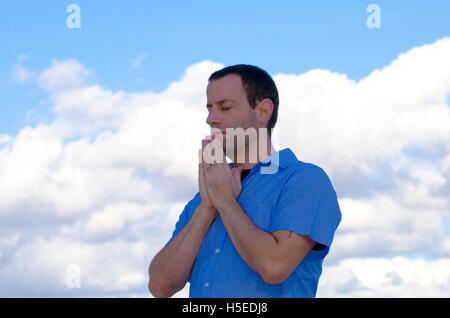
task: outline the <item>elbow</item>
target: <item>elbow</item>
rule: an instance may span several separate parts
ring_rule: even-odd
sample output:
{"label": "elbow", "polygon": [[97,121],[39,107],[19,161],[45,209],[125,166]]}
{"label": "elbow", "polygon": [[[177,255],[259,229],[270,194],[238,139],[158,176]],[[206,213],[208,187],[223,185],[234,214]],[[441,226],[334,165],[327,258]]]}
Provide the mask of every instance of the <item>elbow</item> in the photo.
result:
{"label": "elbow", "polygon": [[150,278],[148,285],[148,289],[151,294],[156,298],[161,298],[161,294],[159,290],[160,289],[157,289],[154,285],[154,284]]}
{"label": "elbow", "polygon": [[162,294],[157,286],[156,287],[154,282],[150,277],[148,284],[148,289],[151,294],[156,298],[161,298],[162,296]]}
{"label": "elbow", "polygon": [[179,287],[181,286],[176,285],[164,276],[160,274],[158,275],[154,275],[154,276],[152,280],[152,276],[150,276],[148,285],[148,289],[152,295],[156,298],[169,298],[175,294],[177,292],[182,289],[183,286]]}
{"label": "elbow", "polygon": [[149,267],[148,274],[149,275],[148,288],[149,292],[156,298],[167,298],[171,296],[171,294],[169,294],[167,286],[163,283],[165,279],[161,279],[161,273],[157,273],[155,269],[155,261],[153,260]]}
{"label": "elbow", "polygon": [[279,284],[285,281],[289,276],[289,275],[285,273],[282,266],[280,264],[272,263],[268,263],[261,271],[260,275],[264,281],[268,284],[273,285]]}
{"label": "elbow", "polygon": [[267,284],[274,285],[282,283],[285,279],[286,278],[282,278],[280,275],[273,273],[275,274],[267,274],[263,276],[264,275],[261,275],[263,280],[264,280]]}
{"label": "elbow", "polygon": [[171,295],[168,291],[163,288],[162,288],[161,284],[157,284],[153,281],[155,280],[150,279],[148,285],[149,292],[156,298],[167,298],[171,297]]}
{"label": "elbow", "polygon": [[167,298],[171,296],[170,294],[169,296],[163,284],[161,284],[161,279],[157,280],[157,275],[152,275],[151,272],[151,267],[149,270],[149,276],[148,289],[151,294],[156,298]]}
{"label": "elbow", "polygon": [[171,296],[168,296],[161,291],[157,289],[156,289],[149,284],[149,290],[152,295],[156,298],[167,298]]}

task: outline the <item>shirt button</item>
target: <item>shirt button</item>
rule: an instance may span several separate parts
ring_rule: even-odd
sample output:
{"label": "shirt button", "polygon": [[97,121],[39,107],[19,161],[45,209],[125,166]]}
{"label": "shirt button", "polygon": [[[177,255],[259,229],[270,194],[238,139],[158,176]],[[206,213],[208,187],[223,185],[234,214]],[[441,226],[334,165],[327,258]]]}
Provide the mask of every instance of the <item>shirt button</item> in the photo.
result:
{"label": "shirt button", "polygon": [[209,283],[207,281],[204,285],[205,287],[209,287]]}
{"label": "shirt button", "polygon": [[216,249],[215,252],[216,254],[220,253],[220,249]]}

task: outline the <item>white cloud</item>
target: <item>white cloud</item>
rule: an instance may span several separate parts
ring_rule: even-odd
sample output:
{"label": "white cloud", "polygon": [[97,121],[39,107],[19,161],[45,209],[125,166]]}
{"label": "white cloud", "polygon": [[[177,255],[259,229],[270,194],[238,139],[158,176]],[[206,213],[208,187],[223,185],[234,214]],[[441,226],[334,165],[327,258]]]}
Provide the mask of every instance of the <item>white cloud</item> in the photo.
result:
{"label": "white cloud", "polygon": [[[147,286],[146,267],[152,252],[144,242],[109,242],[93,244],[89,244],[58,238],[46,239],[42,237],[35,237],[16,249],[9,263],[4,262],[0,269],[0,274],[2,278],[2,287],[0,294],[4,296],[39,296],[44,293],[55,296],[67,296],[80,294],[101,295],[106,293],[115,292],[119,295],[123,292],[129,293],[146,291]],[[80,289],[68,289],[67,282],[69,278],[67,270],[70,265],[76,265],[80,270]]]}
{"label": "white cloud", "polygon": [[450,255],[450,250],[444,246],[446,238],[443,227],[441,210],[437,208],[414,208],[403,205],[385,194],[368,199],[354,199],[344,198],[339,201],[342,212],[342,222],[338,230],[334,244],[337,252],[329,257],[333,260],[346,257],[391,255],[423,252],[432,256]]}
{"label": "white cloud", "polygon": [[[223,66],[208,60],[189,66],[181,77],[161,93],[134,93],[107,90],[99,84],[90,83],[92,72],[77,60],[52,60],[50,67],[37,75],[39,85],[48,92],[56,119],[49,124],[23,128],[17,136],[0,135],[0,260],[1,294],[32,295],[146,295],[147,267],[151,258],[167,241],[184,206],[197,190],[197,151],[200,141],[209,130],[206,124],[205,94],[208,75]],[[318,164],[329,174],[339,195],[343,218],[326,265],[319,295],[365,296],[370,295],[425,295],[448,294],[445,284],[437,283],[435,273],[425,274],[425,268],[431,268],[444,277],[450,276],[447,264],[450,253],[450,239],[445,231],[443,217],[450,217],[448,197],[450,172],[450,110],[447,99],[450,94],[450,39],[446,38],[431,44],[415,48],[401,55],[388,66],[355,83],[345,75],[322,70],[313,70],[302,75],[279,74],[274,76],[280,91],[280,112],[274,139],[279,140],[278,148],[291,147],[301,160]],[[66,269],[69,264],[78,264],[82,270],[82,289],[76,290],[66,288]],[[413,260],[393,256],[422,254],[434,260]],[[380,266],[373,282],[368,274],[374,266]],[[422,279],[412,274],[410,268],[415,267],[424,275]],[[187,287],[177,295],[187,295]]]}
{"label": "white cloud", "polygon": [[[196,151],[202,136],[209,130],[204,120],[192,130],[191,124],[203,115],[200,109],[185,108],[181,100],[190,94],[182,84],[174,84],[165,94],[112,92],[86,82],[86,75],[90,73],[77,61],[68,60],[61,62],[53,61],[51,67],[39,76],[39,84],[49,91],[56,117],[52,124],[26,127],[14,138],[3,135],[2,140],[6,145],[0,153],[0,188],[4,194],[0,200],[0,218],[4,227],[12,223],[22,239],[15,248],[6,249],[2,256],[5,265],[0,270],[0,277],[9,277],[4,286],[14,285],[14,293],[23,294],[45,293],[50,295],[69,294],[80,291],[69,290],[64,286],[67,264],[79,264],[83,271],[83,293],[93,295],[115,293],[148,294],[146,271],[151,258],[168,239],[180,212],[186,202],[195,192]],[[115,244],[125,251],[137,243],[146,251],[139,255],[109,255],[112,247],[108,244]],[[173,194],[173,180],[170,185],[159,176],[176,176],[181,187]],[[219,68],[218,64],[204,62],[197,65],[205,71]],[[36,280],[31,277],[39,277],[45,282],[39,290],[33,292]],[[99,266],[118,264],[114,270],[104,272]],[[199,71],[186,74],[187,81],[195,81]],[[181,142],[179,135],[191,138],[192,142]],[[15,234],[5,229],[5,241]],[[198,96],[197,104],[204,103],[204,96]],[[59,79],[66,76],[65,83],[58,83]],[[14,270],[24,275],[11,275]],[[39,227],[47,229],[44,236]],[[40,257],[45,250],[47,257]],[[173,116],[174,112],[184,116]],[[176,198],[181,195],[182,203]]]}
{"label": "white cloud", "polygon": [[121,234],[125,234],[129,227],[145,220],[156,219],[156,214],[160,213],[163,208],[158,203],[148,204],[145,205],[132,202],[119,202],[113,205],[108,205],[90,213],[85,218],[80,218],[75,224],[71,224],[66,226],[62,226],[60,234],[65,237],[69,237],[73,239],[85,241],[94,241],[110,239],[121,236]]}
{"label": "white cloud", "polygon": [[13,67],[12,78],[13,80],[20,83],[24,83],[33,79],[35,75],[34,72],[27,69],[24,66],[20,65],[16,65]]}
{"label": "white cloud", "polygon": [[6,134],[0,134],[0,145],[5,144],[6,144],[10,143],[13,139],[13,137]]}
{"label": "white cloud", "polygon": [[76,88],[85,85],[91,74],[91,71],[87,70],[80,62],[72,59],[68,59],[60,61],[56,59],[52,59],[50,67],[38,75],[38,82],[41,87],[46,90],[52,92]]}
{"label": "white cloud", "polygon": [[13,66],[12,75],[12,79],[13,81],[21,83],[25,83],[31,80],[35,77],[35,72],[28,70],[23,64],[31,58],[28,55],[24,54],[20,54],[17,58],[17,63]]}
{"label": "white cloud", "polygon": [[409,147],[415,146],[425,152],[443,142],[450,151],[450,110],[447,104],[450,84],[450,60],[444,57],[450,52],[450,38],[445,38],[430,45],[415,48],[399,56],[391,65],[376,71],[357,83],[344,75],[330,72],[326,70],[313,70],[299,76],[282,74],[274,76],[280,91],[279,134],[284,145],[295,145],[295,149],[307,160],[318,162],[334,175],[352,173],[358,170],[367,175],[371,174],[375,163],[396,156]]}
{"label": "white cloud", "polygon": [[383,258],[350,258],[342,260],[336,265],[328,266],[320,280],[317,297],[450,297],[450,258],[444,258],[436,260],[412,259],[408,259],[404,257],[395,257],[391,259]]}
{"label": "white cloud", "polygon": [[448,257],[450,253],[448,236],[444,229],[443,218],[450,214],[448,197],[450,176],[448,156],[450,151],[450,109],[448,102],[450,91],[450,60],[446,58],[450,51],[450,38],[444,38],[432,44],[420,46],[400,55],[388,66],[371,74],[357,83],[343,74],[332,73],[326,70],[315,70],[299,75],[281,74],[274,76],[280,91],[281,104],[278,125],[278,132],[282,147],[291,146],[303,161],[319,164],[330,176],[339,195],[343,218],[335,240],[336,253],[330,254],[330,260],[334,262],[347,257],[392,256],[398,254],[423,253],[431,257]]}
{"label": "white cloud", "polygon": [[130,61],[132,67],[136,69],[140,67],[142,63],[147,57],[147,53],[143,52],[140,52],[136,58],[131,58]]}

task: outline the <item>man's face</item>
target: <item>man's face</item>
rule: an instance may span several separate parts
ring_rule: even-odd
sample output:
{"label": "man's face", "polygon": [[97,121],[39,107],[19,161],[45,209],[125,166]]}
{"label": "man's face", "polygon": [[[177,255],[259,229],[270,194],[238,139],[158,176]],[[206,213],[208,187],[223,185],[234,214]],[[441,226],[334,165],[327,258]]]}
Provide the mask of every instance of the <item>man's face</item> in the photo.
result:
{"label": "man's face", "polygon": [[[241,127],[245,130],[250,127],[254,127],[257,131],[260,126],[257,119],[255,110],[251,108],[247,100],[247,96],[241,80],[240,76],[235,74],[230,74],[217,80],[212,80],[207,87],[207,107],[208,111],[207,124],[212,128],[217,128],[226,133],[226,128],[237,128]],[[224,135],[224,146],[226,141],[226,135]]]}

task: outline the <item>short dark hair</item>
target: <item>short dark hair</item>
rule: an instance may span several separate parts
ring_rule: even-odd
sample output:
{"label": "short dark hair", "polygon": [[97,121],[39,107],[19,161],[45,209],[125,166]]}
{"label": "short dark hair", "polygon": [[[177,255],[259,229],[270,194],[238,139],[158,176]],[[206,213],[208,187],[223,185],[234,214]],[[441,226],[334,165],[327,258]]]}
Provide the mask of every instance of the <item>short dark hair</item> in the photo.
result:
{"label": "short dark hair", "polygon": [[277,122],[279,101],[278,91],[275,83],[271,76],[264,70],[256,66],[244,64],[238,64],[236,65],[226,67],[211,74],[208,81],[220,79],[230,74],[235,74],[240,76],[242,83],[247,95],[247,99],[249,104],[252,109],[256,108],[257,102],[267,98],[271,100],[274,106],[272,114],[267,124],[269,136],[271,136],[272,130]]}

